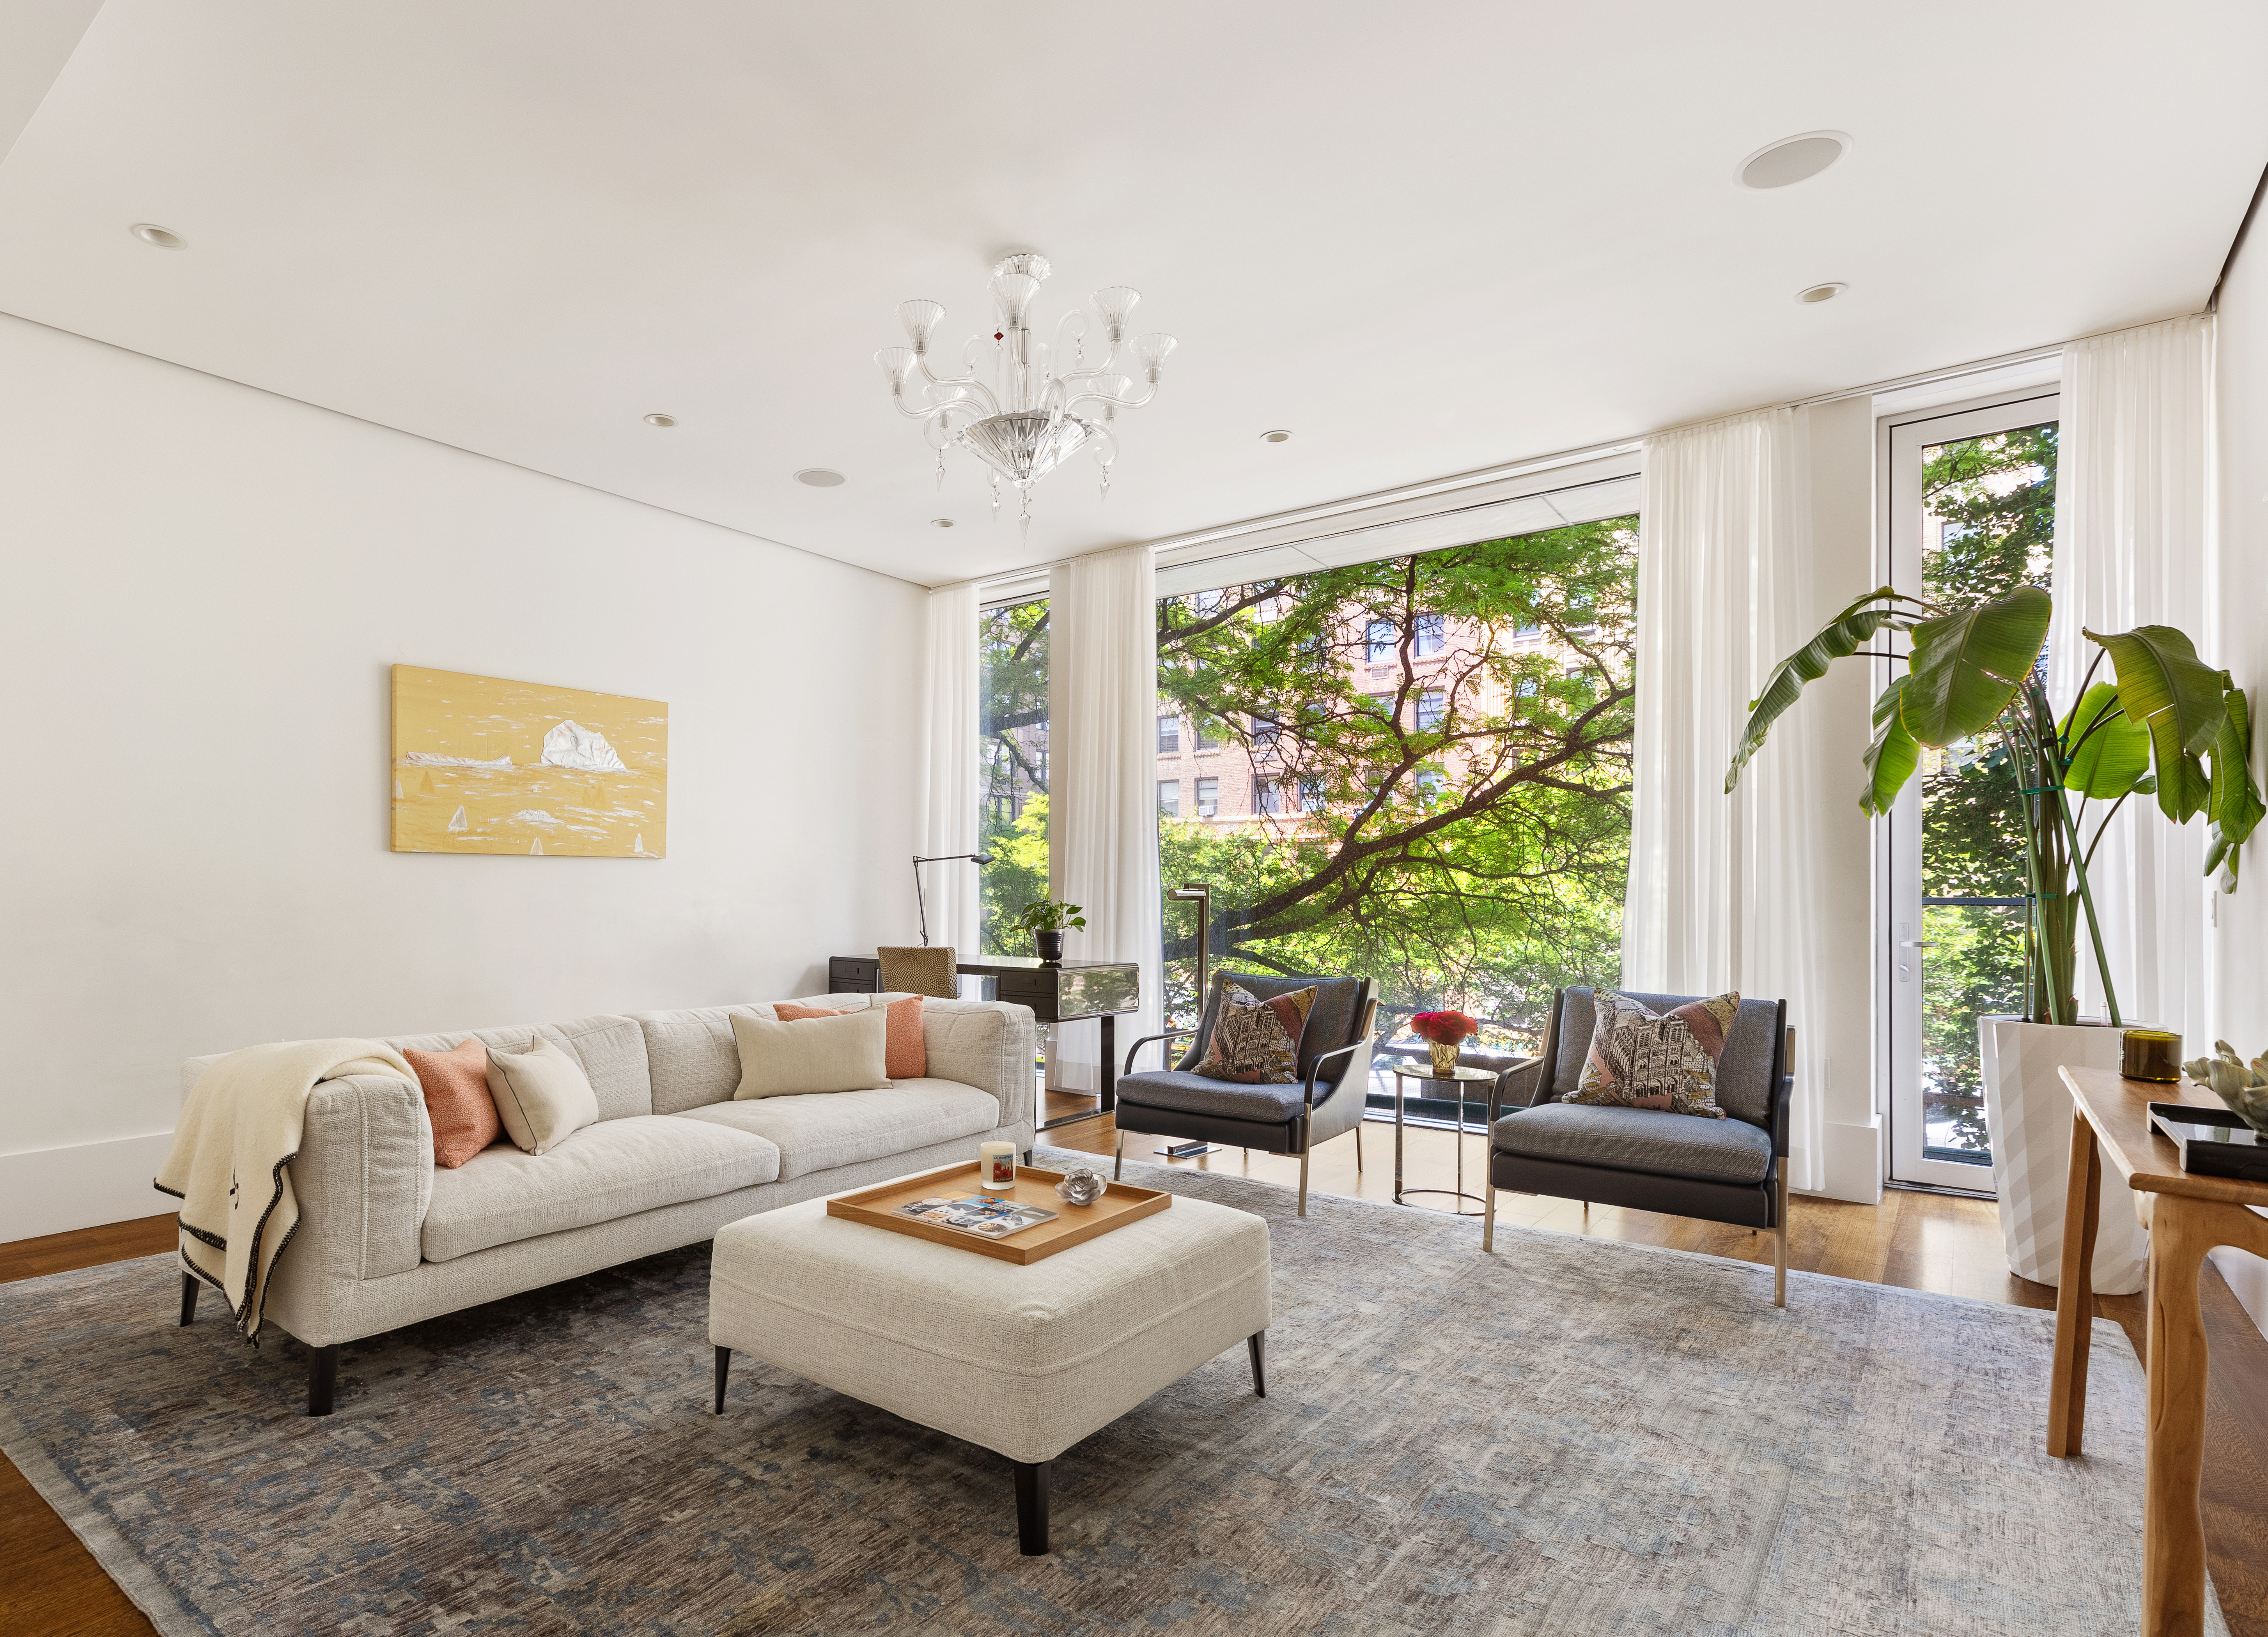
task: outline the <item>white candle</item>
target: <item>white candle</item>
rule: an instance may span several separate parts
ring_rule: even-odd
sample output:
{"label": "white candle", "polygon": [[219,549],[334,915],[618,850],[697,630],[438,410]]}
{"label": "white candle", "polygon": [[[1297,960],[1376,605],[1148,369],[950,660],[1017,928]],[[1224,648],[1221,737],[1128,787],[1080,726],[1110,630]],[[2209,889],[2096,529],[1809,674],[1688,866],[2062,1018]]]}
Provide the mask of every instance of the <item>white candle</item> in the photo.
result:
{"label": "white candle", "polygon": [[993,1141],[982,1144],[980,1149],[980,1178],[985,1187],[991,1190],[1002,1190],[1012,1187],[1016,1178],[1015,1147],[1011,1141]]}

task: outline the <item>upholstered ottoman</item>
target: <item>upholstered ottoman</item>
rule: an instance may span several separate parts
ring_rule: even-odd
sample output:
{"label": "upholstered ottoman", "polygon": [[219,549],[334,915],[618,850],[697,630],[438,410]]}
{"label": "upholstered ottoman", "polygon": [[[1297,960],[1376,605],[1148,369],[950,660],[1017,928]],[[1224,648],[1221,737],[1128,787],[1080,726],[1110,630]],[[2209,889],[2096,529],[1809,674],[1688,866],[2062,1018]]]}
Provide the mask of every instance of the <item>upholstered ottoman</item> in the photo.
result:
{"label": "upholstered ottoman", "polygon": [[1047,1552],[1049,1466],[1056,1456],[1241,1340],[1248,1341],[1256,1392],[1264,1396],[1263,1334],[1270,1321],[1270,1244],[1266,1222],[1249,1213],[1181,1196],[1164,1210],[1026,1266],[828,1215],[818,1199],[731,1222],[716,1236],[712,1259],[710,1332],[716,1351],[716,1410],[722,1414],[730,1357],[736,1349],[908,1420],[998,1451],[1014,1463],[1021,1547],[1027,1555]]}

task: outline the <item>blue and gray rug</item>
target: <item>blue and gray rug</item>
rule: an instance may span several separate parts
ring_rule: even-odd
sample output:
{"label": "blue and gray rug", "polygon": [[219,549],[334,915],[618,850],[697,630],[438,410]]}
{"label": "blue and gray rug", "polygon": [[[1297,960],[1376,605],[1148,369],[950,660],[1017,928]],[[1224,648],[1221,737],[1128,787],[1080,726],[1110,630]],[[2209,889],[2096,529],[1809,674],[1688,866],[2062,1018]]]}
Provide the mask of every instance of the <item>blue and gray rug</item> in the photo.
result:
{"label": "blue and gray rug", "polygon": [[1476,1223],[1431,1212],[1319,1197],[1303,1222],[1285,1189],[1230,1178],[1144,1169],[1140,1178],[1270,1217],[1277,1278],[1267,1400],[1253,1398],[1240,1347],[1070,1451],[1056,1464],[1053,1556],[1020,1557],[1006,1461],[742,1359],[723,1419],[711,1416],[705,1247],[666,1255],[344,1348],[337,1415],[304,1418],[305,1354],[281,1336],[254,1352],[218,1321],[176,1329],[174,1265],[159,1257],[0,1287],[0,1443],[168,1637],[196,1633],[1204,1633],[1731,1637],[1735,1633],[2076,1633],[2135,1629],[2141,1576],[2142,1376],[2122,1332],[2097,1324],[2085,1458],[2057,1462],[2042,1450],[2051,1315],[1798,1274],[1775,1311],[1769,1267],[1511,1228],[1482,1256]]}

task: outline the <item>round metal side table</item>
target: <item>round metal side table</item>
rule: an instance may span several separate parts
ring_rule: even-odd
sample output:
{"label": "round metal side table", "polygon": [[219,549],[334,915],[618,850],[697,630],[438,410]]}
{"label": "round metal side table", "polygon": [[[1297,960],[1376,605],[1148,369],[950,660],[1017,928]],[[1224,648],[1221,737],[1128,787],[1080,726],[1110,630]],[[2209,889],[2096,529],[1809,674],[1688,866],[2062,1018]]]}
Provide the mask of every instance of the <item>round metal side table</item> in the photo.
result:
{"label": "round metal side table", "polygon": [[[1395,1127],[1394,1203],[1408,1204],[1403,1185],[1403,1157],[1405,1097],[1410,1082],[1449,1083],[1448,1078],[1436,1075],[1429,1065],[1404,1067],[1397,1063],[1390,1068],[1395,1080],[1394,1123]],[[1498,1077],[1495,1071],[1459,1065],[1453,1078],[1459,1084],[1456,1132],[1456,1186],[1454,1190],[1425,1189],[1407,1190],[1408,1194],[1446,1194],[1485,1208],[1484,1199],[1462,1190],[1463,1083],[1491,1083]],[[1456,1207],[1451,1214],[1467,1216],[1481,1215],[1484,1211],[1466,1212]]]}

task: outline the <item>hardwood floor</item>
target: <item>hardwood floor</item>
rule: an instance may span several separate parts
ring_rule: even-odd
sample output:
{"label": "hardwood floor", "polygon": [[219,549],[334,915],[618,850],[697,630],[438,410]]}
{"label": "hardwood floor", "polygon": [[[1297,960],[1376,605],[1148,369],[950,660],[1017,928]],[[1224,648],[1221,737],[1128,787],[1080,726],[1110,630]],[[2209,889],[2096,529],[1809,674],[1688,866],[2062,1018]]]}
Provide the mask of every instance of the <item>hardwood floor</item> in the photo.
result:
{"label": "hardwood floor", "polygon": [[[2205,1321],[2212,1350],[2204,1502],[2210,1566],[2233,1637],[2268,1637],[2268,1347],[2216,1272],[2203,1279]],[[1792,1202],[1790,1261],[1795,1268],[1904,1288],[2051,1310],[2055,1292],[2007,1274],[1991,1202],[1894,1191],[1876,1208],[1799,1198]],[[152,1628],[14,1468],[0,1461],[0,1632],[10,1637],[146,1637]],[[1601,1206],[1585,1215],[1580,1203],[1506,1194],[1499,1197],[1498,1220],[1554,1230],[1660,1244],[1769,1264],[1771,1239],[1740,1230]],[[0,1282],[171,1250],[173,1218],[166,1215],[0,1246]],[[1310,1189],[1381,1200],[1391,1197],[1393,1164],[1391,1126],[1372,1121],[1363,1130],[1364,1168],[1357,1174],[1353,1139],[1344,1136],[1318,1150],[1311,1164]],[[1459,1142],[1447,1132],[1411,1128],[1404,1149],[1405,1188],[1455,1186]],[[1295,1184],[1297,1161],[1229,1149],[1175,1165]],[[1108,1154],[1116,1134],[1107,1117],[1046,1134],[1053,1147]],[[2143,1299],[2096,1298],[2096,1310],[2124,1326],[2139,1351],[2143,1345]],[[1479,1193],[1482,1139],[1470,1135],[1462,1141],[1464,1190]],[[1129,1136],[1129,1156],[1158,1164],[1157,1139]],[[1051,1098],[1050,1114],[1076,1112],[1078,1101]],[[1451,1203],[1433,1195],[1418,1209]]]}

